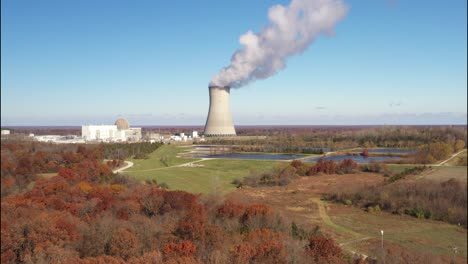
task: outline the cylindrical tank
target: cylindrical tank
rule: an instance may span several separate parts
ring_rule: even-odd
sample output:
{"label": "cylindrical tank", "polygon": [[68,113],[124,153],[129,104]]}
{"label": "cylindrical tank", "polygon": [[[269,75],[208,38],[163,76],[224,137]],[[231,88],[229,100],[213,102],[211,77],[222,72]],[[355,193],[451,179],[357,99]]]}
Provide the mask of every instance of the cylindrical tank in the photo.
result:
{"label": "cylindrical tank", "polygon": [[233,123],[230,111],[230,87],[209,86],[210,103],[208,116],[205,127],[204,136],[235,136],[236,134]]}

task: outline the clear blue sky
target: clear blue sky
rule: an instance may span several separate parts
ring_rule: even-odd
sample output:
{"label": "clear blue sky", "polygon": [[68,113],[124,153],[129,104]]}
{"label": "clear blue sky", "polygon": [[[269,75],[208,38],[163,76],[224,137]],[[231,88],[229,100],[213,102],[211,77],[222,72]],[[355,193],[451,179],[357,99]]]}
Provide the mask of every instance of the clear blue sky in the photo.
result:
{"label": "clear blue sky", "polygon": [[[212,76],[222,67],[228,65],[232,54],[240,47],[238,38],[248,30],[259,31],[267,22],[267,9],[274,4],[289,4],[284,0],[187,1],[183,0],[161,1],[98,1],[2,0],[1,6],[1,125],[80,125],[84,123],[112,123],[120,116],[127,117],[132,125],[204,125],[208,108],[208,84]],[[246,87],[231,91],[231,108],[236,125],[273,124],[285,125],[292,124],[314,125],[327,124],[466,124],[467,92],[467,0],[438,1],[407,0],[347,0],[350,9],[346,17],[338,24],[333,37],[320,37],[303,54],[290,58],[287,67],[272,78],[255,82]]]}

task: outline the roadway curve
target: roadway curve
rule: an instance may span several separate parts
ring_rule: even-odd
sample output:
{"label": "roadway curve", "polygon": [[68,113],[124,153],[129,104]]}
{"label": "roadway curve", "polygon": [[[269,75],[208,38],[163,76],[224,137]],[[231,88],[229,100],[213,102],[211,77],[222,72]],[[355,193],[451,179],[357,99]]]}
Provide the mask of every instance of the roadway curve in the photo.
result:
{"label": "roadway curve", "polygon": [[133,162],[129,161],[125,161],[126,165],[120,168],[113,170],[113,173],[117,173],[129,168],[133,166],[134,164]]}

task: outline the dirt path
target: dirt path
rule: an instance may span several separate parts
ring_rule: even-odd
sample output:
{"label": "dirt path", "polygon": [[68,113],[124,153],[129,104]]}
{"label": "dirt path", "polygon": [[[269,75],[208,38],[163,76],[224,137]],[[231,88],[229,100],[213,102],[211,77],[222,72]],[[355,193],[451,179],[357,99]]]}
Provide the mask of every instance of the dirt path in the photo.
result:
{"label": "dirt path", "polygon": [[358,233],[354,232],[354,231],[338,225],[333,222],[328,215],[323,201],[318,198],[311,198],[311,202],[312,201],[316,204],[318,208],[319,214],[324,223],[330,227],[336,230],[347,233],[355,237],[358,237],[363,236]]}
{"label": "dirt path", "polygon": [[349,244],[366,240],[373,238],[369,236],[366,237],[362,237],[364,238],[357,239],[342,243],[338,244],[342,247],[345,246]]}
{"label": "dirt path", "polygon": [[454,158],[460,154],[466,151],[466,149],[464,149],[460,151],[452,155],[452,156],[445,160],[437,164],[431,166],[441,166],[450,160]]}
{"label": "dirt path", "polygon": [[[373,238],[369,236],[364,236],[354,231],[344,227],[336,224],[331,220],[326,211],[326,209],[323,201],[318,198],[309,199],[316,204],[318,208],[319,214],[324,223],[335,230],[347,233],[355,237],[360,237],[360,238],[345,242],[339,244],[342,248],[353,243],[362,241]],[[358,254],[363,256],[365,258],[369,257],[368,256],[362,253],[353,251],[348,249],[345,250],[347,250],[354,254]]]}

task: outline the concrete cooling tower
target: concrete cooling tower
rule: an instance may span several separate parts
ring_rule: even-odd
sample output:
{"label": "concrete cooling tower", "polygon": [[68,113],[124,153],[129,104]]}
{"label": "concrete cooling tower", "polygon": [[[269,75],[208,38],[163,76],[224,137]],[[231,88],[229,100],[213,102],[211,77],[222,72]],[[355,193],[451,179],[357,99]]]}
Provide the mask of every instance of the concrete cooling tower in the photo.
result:
{"label": "concrete cooling tower", "polygon": [[226,87],[210,86],[209,89],[210,98],[210,102],[209,111],[205,127],[204,135],[214,137],[235,136],[236,134],[231,116],[230,109],[230,87]]}

